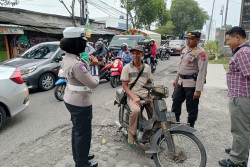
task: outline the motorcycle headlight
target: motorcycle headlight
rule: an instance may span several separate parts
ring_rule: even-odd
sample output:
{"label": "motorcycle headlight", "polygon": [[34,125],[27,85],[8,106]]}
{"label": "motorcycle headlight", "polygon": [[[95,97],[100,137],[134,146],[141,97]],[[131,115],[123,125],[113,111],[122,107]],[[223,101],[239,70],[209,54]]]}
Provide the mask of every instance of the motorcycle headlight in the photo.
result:
{"label": "motorcycle headlight", "polygon": [[33,67],[23,68],[20,70],[21,75],[28,74],[36,70],[37,66],[31,66]]}

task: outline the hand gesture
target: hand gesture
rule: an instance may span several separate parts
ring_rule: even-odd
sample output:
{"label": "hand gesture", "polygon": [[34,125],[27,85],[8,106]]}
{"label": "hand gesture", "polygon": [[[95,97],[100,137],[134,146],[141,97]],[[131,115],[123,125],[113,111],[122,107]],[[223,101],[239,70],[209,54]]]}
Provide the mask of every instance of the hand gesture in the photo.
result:
{"label": "hand gesture", "polygon": [[96,57],[92,56],[91,55],[90,59],[89,63],[90,61],[90,65],[98,65],[99,63],[98,64],[98,59]]}
{"label": "hand gesture", "polygon": [[173,82],[173,86],[175,89],[178,83],[178,80],[176,80]]}
{"label": "hand gesture", "polygon": [[141,98],[136,97],[134,99],[133,97],[133,102],[140,107],[142,106],[140,99]]}

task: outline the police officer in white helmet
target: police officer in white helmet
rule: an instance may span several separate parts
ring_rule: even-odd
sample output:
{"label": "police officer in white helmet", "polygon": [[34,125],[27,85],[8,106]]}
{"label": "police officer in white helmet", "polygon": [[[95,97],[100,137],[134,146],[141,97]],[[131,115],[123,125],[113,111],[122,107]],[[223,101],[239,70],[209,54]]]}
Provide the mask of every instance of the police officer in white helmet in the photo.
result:
{"label": "police officer in white helmet", "polygon": [[[99,77],[91,75],[88,63],[84,60],[80,59],[80,53],[84,52],[85,50],[87,39],[86,41],[85,34],[86,30],[84,28],[76,27],[69,27],[64,30],[63,33],[64,38],[60,40],[60,48],[66,52],[66,54],[62,61],[63,74],[67,79],[67,85],[65,89],[64,100],[66,107],[69,111],[71,115],[71,120],[73,125],[72,130],[72,144],[73,158],[75,162],[75,167],[94,167],[98,166],[98,163],[89,161],[89,160],[94,158],[94,155],[90,155],[89,152],[91,142],[91,138],[92,104],[91,95],[92,97],[92,90],[98,86],[99,82]],[[93,57],[89,60],[91,65],[98,65],[98,60]]]}

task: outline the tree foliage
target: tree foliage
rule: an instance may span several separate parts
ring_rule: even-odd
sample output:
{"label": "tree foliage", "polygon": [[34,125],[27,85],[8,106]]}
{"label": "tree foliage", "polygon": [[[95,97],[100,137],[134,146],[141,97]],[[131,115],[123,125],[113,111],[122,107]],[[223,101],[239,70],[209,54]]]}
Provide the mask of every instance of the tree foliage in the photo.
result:
{"label": "tree foliage", "polygon": [[[156,21],[167,22],[167,17],[166,4],[164,1],[165,0],[146,0],[148,1],[142,0],[121,0],[121,7],[126,9],[129,14],[130,19],[133,26],[133,28],[140,28],[144,27],[146,29],[150,30],[151,24]],[[162,16],[166,15],[165,17]]]}
{"label": "tree foliage", "polygon": [[213,55],[217,53],[218,53],[218,47],[216,41],[207,41],[207,42],[204,46],[204,48],[209,55]]}
{"label": "tree foliage", "polygon": [[197,30],[202,29],[203,25],[208,18],[208,14],[202,9],[199,7],[198,3],[194,0],[172,0],[171,9],[170,7],[171,20],[172,20],[175,27],[174,31],[174,35],[178,35],[179,36],[183,35],[184,31]]}
{"label": "tree foliage", "polygon": [[0,0],[0,6],[11,6],[9,5],[14,6],[18,4],[18,1],[16,0]]}
{"label": "tree foliage", "polygon": [[165,25],[161,26],[157,29],[156,28],[156,32],[162,35],[170,35],[174,34],[174,32],[175,26],[174,26],[172,21],[168,21]]}

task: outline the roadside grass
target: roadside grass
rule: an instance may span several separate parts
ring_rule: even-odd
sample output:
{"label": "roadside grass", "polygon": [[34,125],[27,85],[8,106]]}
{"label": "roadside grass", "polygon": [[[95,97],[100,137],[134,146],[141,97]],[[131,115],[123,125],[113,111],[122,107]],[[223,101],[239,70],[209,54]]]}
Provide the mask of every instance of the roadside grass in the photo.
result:
{"label": "roadside grass", "polygon": [[216,60],[215,59],[213,60],[209,60],[209,63],[212,64],[223,64],[225,70],[229,70],[229,66],[228,65],[231,58],[232,57],[223,57],[221,58],[220,58]]}

